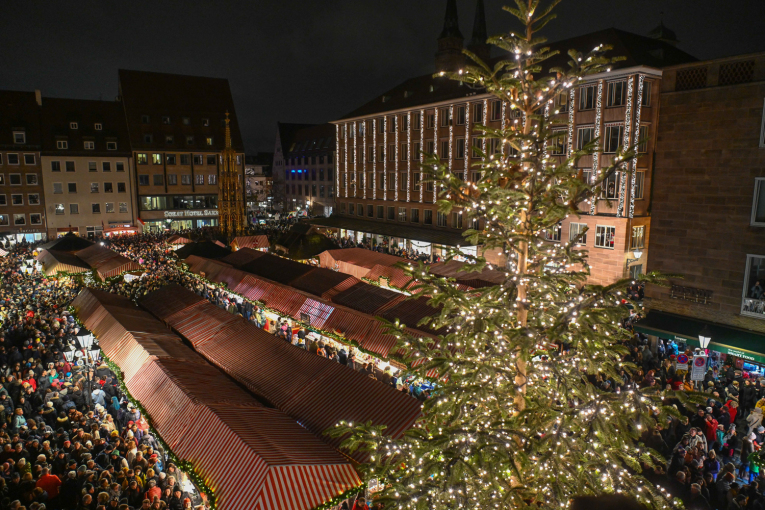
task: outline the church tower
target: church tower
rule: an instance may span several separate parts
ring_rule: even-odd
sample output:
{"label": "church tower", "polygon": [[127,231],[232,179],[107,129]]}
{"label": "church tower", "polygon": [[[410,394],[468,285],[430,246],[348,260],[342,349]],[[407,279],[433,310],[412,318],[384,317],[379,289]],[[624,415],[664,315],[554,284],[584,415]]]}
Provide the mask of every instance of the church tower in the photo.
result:
{"label": "church tower", "polygon": [[435,55],[435,62],[436,72],[446,71],[447,72],[454,72],[461,68],[464,63],[464,56],[462,53],[464,39],[459,28],[456,0],[447,0],[445,16],[443,29],[438,39],[438,50]]}
{"label": "church tower", "polygon": [[489,61],[491,46],[486,42],[488,38],[484,5],[484,0],[477,0],[471,40],[467,48],[485,62]]}
{"label": "church tower", "polygon": [[225,148],[222,153],[222,165],[220,173],[218,204],[220,233],[229,241],[244,232],[245,210],[241,178],[236,159],[236,154],[231,145],[230,121],[228,112],[226,112],[225,127]]}

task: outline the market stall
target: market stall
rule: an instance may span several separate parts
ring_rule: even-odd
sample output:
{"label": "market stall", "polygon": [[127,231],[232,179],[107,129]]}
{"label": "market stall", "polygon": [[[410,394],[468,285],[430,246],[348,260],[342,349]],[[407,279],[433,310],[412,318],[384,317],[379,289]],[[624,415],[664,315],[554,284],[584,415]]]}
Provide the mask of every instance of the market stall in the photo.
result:
{"label": "market stall", "polygon": [[76,257],[86,263],[90,268],[95,270],[103,280],[117,276],[129,271],[141,270],[141,266],[136,262],[129,259],[105,247],[98,244],[93,244],[92,246],[75,252]]}
{"label": "market stall", "polygon": [[246,248],[263,251],[268,251],[270,244],[267,235],[256,235],[254,236],[245,236],[235,237],[230,244],[231,248],[236,251]]}

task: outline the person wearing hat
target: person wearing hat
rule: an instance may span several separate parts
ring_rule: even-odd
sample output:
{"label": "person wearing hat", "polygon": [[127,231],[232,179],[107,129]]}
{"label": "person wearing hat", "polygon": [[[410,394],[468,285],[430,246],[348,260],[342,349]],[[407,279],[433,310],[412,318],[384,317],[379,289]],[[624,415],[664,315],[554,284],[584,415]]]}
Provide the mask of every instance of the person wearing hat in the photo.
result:
{"label": "person wearing hat", "polygon": [[747,433],[750,433],[756,430],[762,423],[763,419],[763,415],[762,408],[756,407],[749,413],[746,419],[747,427],[748,425]]}

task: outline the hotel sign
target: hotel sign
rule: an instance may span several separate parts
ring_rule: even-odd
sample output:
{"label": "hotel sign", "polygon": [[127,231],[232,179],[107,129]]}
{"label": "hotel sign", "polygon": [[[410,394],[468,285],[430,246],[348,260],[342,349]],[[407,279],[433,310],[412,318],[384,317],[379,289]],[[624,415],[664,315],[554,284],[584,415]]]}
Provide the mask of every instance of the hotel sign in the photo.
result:
{"label": "hotel sign", "polygon": [[174,218],[178,217],[182,218],[187,217],[197,217],[216,216],[220,215],[217,209],[213,210],[199,210],[177,211],[164,211],[164,218]]}

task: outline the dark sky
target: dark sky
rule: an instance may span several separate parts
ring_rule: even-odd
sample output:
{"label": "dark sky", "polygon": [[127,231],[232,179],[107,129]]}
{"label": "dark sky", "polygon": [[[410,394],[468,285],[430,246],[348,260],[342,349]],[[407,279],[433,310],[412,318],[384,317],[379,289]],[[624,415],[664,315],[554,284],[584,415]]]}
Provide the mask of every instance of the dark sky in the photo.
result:
{"label": "dark sky", "polygon": [[[273,150],[276,122],[321,123],[336,119],[406,78],[431,72],[437,37],[441,29],[446,0],[129,0],[4,2],[0,23],[0,89],[42,90],[44,96],[113,99],[117,91],[117,69],[122,68],[229,78],[248,153]],[[737,0],[723,3],[710,0],[566,0],[557,8],[558,18],[547,27],[545,35],[554,40],[612,27],[643,34],[657,25],[664,11],[664,23],[677,33],[680,48],[702,59],[719,57],[765,50],[762,22],[765,17],[765,0]],[[510,15],[500,10],[510,0],[486,0],[489,35],[515,28]],[[463,36],[469,41],[476,0],[457,0]]]}

